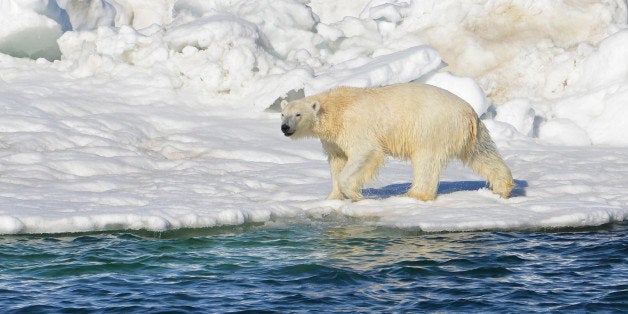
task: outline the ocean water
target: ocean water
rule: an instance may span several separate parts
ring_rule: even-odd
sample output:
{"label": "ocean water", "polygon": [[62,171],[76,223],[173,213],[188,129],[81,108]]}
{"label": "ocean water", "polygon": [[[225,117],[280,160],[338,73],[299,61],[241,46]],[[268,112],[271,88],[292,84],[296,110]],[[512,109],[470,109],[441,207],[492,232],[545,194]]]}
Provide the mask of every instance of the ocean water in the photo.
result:
{"label": "ocean water", "polygon": [[368,226],[361,221],[325,221],[276,222],[256,225],[164,232],[115,232],[80,234],[0,236],[0,307],[3,313],[55,313],[78,312],[128,313],[259,312],[457,312],[464,311],[513,312],[557,311],[562,312],[628,312],[628,242],[626,235],[628,224],[624,223],[584,229],[502,232],[433,233]]}

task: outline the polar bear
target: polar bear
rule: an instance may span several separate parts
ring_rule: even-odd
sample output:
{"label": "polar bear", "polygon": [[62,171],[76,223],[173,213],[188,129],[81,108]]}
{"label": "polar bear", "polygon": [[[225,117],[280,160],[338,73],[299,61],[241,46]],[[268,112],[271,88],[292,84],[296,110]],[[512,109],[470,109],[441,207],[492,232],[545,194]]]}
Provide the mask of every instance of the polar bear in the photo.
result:
{"label": "polar bear", "polygon": [[291,102],[281,101],[282,119],[281,129],[284,135],[294,139],[308,137],[319,138],[328,157],[331,171],[332,189],[327,199],[342,199],[349,198],[355,201],[362,199],[361,189],[364,183],[374,177],[386,156],[411,160],[415,178],[406,195],[424,201],[435,200],[441,171],[450,160],[457,158],[488,180],[495,194],[508,198],[514,185],[511,171],[499,155],[487,129],[470,105],[455,95],[443,89],[430,85],[414,83],[407,83],[380,87],[366,88],[342,87]]}

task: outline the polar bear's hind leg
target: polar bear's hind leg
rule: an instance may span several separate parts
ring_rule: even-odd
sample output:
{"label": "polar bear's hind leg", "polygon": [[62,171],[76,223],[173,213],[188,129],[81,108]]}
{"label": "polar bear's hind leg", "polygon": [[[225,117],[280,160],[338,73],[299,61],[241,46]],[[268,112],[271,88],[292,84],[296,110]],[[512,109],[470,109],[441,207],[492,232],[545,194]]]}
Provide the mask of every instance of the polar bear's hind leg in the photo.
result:
{"label": "polar bear's hind leg", "polygon": [[498,153],[497,149],[488,132],[484,124],[480,121],[478,121],[477,139],[464,156],[461,156],[462,161],[469,166],[476,172],[488,180],[494,193],[499,195],[504,198],[510,197],[511,192],[514,187],[514,181],[510,170]]}
{"label": "polar bear's hind leg", "polygon": [[423,201],[427,201],[434,200],[436,197],[441,172],[447,160],[443,160],[439,156],[432,154],[415,154],[411,159],[413,170],[413,182],[409,190],[406,195]]}

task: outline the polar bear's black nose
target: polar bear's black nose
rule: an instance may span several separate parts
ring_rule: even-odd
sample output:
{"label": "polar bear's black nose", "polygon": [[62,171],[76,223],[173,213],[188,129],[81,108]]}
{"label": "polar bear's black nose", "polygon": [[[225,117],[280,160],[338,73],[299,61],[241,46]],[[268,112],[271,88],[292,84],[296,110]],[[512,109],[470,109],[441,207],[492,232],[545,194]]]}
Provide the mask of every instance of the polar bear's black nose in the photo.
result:
{"label": "polar bear's black nose", "polygon": [[294,134],[294,132],[290,132],[290,126],[286,124],[282,124],[281,129],[284,135],[286,136],[290,136]]}

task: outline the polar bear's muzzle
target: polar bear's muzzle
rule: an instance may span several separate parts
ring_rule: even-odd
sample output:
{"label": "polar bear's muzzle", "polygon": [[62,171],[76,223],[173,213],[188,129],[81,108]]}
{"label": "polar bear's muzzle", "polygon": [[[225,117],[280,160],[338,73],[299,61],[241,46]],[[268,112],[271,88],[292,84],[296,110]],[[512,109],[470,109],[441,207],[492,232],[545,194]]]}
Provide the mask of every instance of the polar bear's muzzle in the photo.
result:
{"label": "polar bear's muzzle", "polygon": [[286,136],[290,136],[294,134],[294,131],[291,131],[291,129],[289,125],[287,124],[282,124],[281,127],[281,129],[284,135]]}

